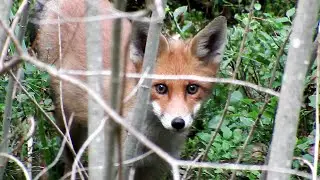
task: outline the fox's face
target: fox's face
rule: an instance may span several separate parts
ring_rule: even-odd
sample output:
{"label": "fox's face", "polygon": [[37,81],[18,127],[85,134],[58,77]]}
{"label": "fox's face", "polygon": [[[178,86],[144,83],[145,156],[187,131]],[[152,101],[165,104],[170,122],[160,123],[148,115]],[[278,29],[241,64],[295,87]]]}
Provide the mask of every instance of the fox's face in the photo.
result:
{"label": "fox's face", "polygon": [[[159,50],[154,72],[161,75],[196,75],[206,77],[214,77],[219,69],[219,63],[224,49],[226,38],[226,21],[224,17],[218,17],[195,36],[192,40],[185,42],[178,40],[167,41],[164,36],[160,36]],[[166,129],[180,131],[190,128],[197,113],[201,106],[201,104],[210,93],[212,88],[212,83],[190,80],[160,80],[152,80],[151,100],[151,104],[153,112],[158,118]],[[141,25],[133,31],[133,39],[130,48],[130,54],[131,58],[136,65],[138,71],[140,71],[142,62],[143,53],[145,47],[141,44],[145,43],[146,33],[147,28]]]}

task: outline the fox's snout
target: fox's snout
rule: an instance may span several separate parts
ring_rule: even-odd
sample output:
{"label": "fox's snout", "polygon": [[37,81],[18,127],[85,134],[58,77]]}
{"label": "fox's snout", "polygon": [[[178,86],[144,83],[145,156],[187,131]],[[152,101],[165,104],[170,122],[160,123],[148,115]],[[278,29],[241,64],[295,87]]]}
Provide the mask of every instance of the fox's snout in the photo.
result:
{"label": "fox's snout", "polygon": [[185,123],[184,119],[180,118],[182,117],[176,117],[178,118],[174,118],[171,123],[171,125],[174,129],[179,130],[184,128],[185,127]]}
{"label": "fox's snout", "polygon": [[173,107],[167,107],[167,108],[171,108],[171,111],[166,111],[166,108],[162,108],[160,106],[155,100],[152,104],[154,114],[156,115],[166,129],[178,131],[182,131],[186,129],[190,128],[194,120],[194,118],[200,107],[200,103],[195,105],[191,111],[192,112],[182,112],[178,110],[180,109],[176,109]]}

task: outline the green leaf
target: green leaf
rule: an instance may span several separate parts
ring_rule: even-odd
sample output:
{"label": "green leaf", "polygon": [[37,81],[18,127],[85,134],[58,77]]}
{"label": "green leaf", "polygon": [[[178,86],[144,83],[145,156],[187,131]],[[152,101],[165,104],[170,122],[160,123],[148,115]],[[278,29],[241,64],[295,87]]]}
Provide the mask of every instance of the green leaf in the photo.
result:
{"label": "green leaf", "polygon": [[312,95],[308,97],[310,101],[309,106],[314,107],[312,108],[316,108],[316,95]]}
{"label": "green leaf", "polygon": [[183,14],[187,11],[187,6],[182,6],[176,9],[175,10],[173,13],[174,20],[177,21],[178,16],[182,15]]}
{"label": "green leaf", "polygon": [[222,149],[226,151],[228,151],[230,149],[230,145],[228,141],[223,141],[222,145]]}
{"label": "green leaf", "polygon": [[243,96],[241,92],[239,91],[234,91],[231,95],[230,103],[231,102],[232,103],[236,103],[244,98],[243,97]]}
{"label": "green leaf", "polygon": [[[218,115],[216,116],[215,116],[209,121],[208,126],[209,129],[216,129],[221,118],[221,117],[222,116]],[[228,123],[228,121],[224,120],[223,124],[222,122],[222,127],[226,126]]]}
{"label": "green leaf", "polygon": [[31,74],[37,70],[37,69],[34,65],[27,63],[25,63],[25,73],[27,74]]}
{"label": "green leaf", "polygon": [[247,18],[243,18],[242,21],[244,25],[247,25],[249,23],[249,19],[246,17]]}
{"label": "green leaf", "polygon": [[254,5],[255,10],[259,11],[260,9],[261,11],[261,4],[257,3],[255,4]]}
{"label": "green leaf", "polygon": [[190,28],[191,26],[192,28],[193,23],[190,21],[185,21],[186,24],[182,27],[181,31],[184,32]]}
{"label": "green leaf", "polygon": [[218,115],[216,116],[215,116],[210,120],[208,124],[208,128],[212,129],[216,129],[219,121],[221,118],[222,117]]}
{"label": "green leaf", "polygon": [[201,133],[197,133],[197,136],[202,140],[206,142],[210,142],[209,141],[211,137],[212,136],[208,133],[199,132]]}
{"label": "green leaf", "polygon": [[25,102],[28,98],[28,96],[24,94],[21,94],[17,95],[17,101],[21,103]]}
{"label": "green leaf", "polygon": [[277,17],[276,22],[281,23],[289,22],[291,21],[287,18],[289,17],[280,17],[282,18],[278,18]]}
{"label": "green leaf", "polygon": [[244,98],[246,99],[242,99],[242,103],[243,102],[247,104],[251,104],[255,101],[252,99]]}
{"label": "green leaf", "polygon": [[286,13],[286,16],[289,18],[293,16],[295,13],[296,9],[294,8],[289,9]]}
{"label": "green leaf", "polygon": [[308,149],[310,144],[308,143],[310,142],[307,141],[303,142],[297,145],[296,147],[301,150],[304,151]]}
{"label": "green leaf", "polygon": [[45,99],[44,102],[45,105],[50,105],[52,102],[52,100],[50,99]]}
{"label": "green leaf", "polygon": [[233,139],[235,140],[232,140],[236,143],[240,142],[242,138],[242,133],[244,132],[240,129],[235,129],[233,132]]}
{"label": "green leaf", "polygon": [[314,159],[312,158],[314,157],[309,154],[305,154],[301,157],[303,157],[303,159],[305,159],[309,161],[309,162],[313,162]]}
{"label": "green leaf", "polygon": [[223,133],[223,137],[226,139],[230,139],[232,135],[232,131],[226,126],[222,127],[221,126],[221,130]]}
{"label": "green leaf", "polygon": [[240,117],[240,120],[242,124],[248,127],[251,127],[253,123],[253,120],[250,118],[244,117]]}
{"label": "green leaf", "polygon": [[221,150],[221,144],[219,143],[215,143],[217,142],[213,143],[213,147],[217,150]]}

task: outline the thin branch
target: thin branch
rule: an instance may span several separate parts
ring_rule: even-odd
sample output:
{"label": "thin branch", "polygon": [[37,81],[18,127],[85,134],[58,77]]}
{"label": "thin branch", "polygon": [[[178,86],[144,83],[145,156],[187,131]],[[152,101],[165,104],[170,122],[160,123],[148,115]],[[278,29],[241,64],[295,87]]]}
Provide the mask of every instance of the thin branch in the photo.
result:
{"label": "thin branch", "polygon": [[27,118],[28,120],[29,125],[30,123],[30,127],[28,132],[25,138],[27,140],[32,137],[35,131],[35,122],[34,117],[29,117]]}
{"label": "thin branch", "polygon": [[[36,24],[40,25],[47,24],[56,24],[73,23],[77,23],[82,22],[82,23],[98,21],[100,22],[104,20],[119,19],[124,19],[122,18],[129,19],[134,21],[151,22],[152,20],[148,16],[148,15],[150,11],[148,9],[140,10],[133,12],[124,12],[119,10],[112,7],[108,7],[108,15],[96,15],[84,17],[65,17],[60,15],[62,14],[57,9],[53,7],[46,4],[47,0],[37,0],[37,2],[45,6],[49,10],[55,13],[63,18],[61,20],[60,18],[54,19],[50,19],[50,21],[44,20],[39,20],[38,18],[34,18],[30,19],[30,22]],[[152,21],[156,21],[162,20],[162,18],[160,18]]]}
{"label": "thin branch", "polygon": [[19,41],[15,36],[13,30],[8,27],[10,26],[8,26],[3,22],[5,21],[0,20],[0,26],[2,26],[2,27],[11,39],[16,47],[17,53],[20,55],[24,54],[24,52],[21,46],[20,45]]}
{"label": "thin branch", "polygon": [[[36,180],[40,179],[42,175],[46,174],[49,170],[57,164],[60,159],[61,155],[62,156],[66,143],[68,143],[69,140],[67,135],[65,135],[64,137],[63,135],[63,140],[61,144],[61,146],[55,158],[48,166],[38,173],[34,179],[35,180]],[[70,118],[68,125],[67,129],[68,128],[70,128],[73,120],[73,114]]]}
{"label": "thin branch", "polygon": [[[192,75],[170,75],[148,74],[141,74],[143,75],[136,73],[126,73],[125,76],[127,78],[138,78],[152,79],[173,80],[193,80],[203,82],[225,83],[230,84],[244,86],[275,96],[279,97],[280,93],[268,88],[265,88],[255,84],[248,82],[230,78],[217,78],[207,77]],[[63,69],[59,70],[59,74],[64,75],[73,75],[92,76],[96,76],[101,75],[106,76],[110,76],[111,72],[107,70],[98,72],[99,71],[92,71],[70,70],[61,70]]]}
{"label": "thin branch", "polygon": [[45,117],[49,123],[53,126],[58,133],[59,134],[60,134],[62,138],[64,135],[62,131],[60,129],[54,122],[54,121],[45,111],[36,100],[24,87],[14,74],[11,71],[10,73],[11,75],[16,82],[17,84],[21,89],[27,96],[36,106]]}
{"label": "thin branch", "polygon": [[[152,20],[149,26],[144,55],[143,54],[143,59],[142,72],[146,72],[148,69],[152,74],[156,59],[160,40],[160,36],[162,24],[162,18],[158,13],[154,6],[152,10],[151,20]],[[135,104],[133,110],[133,115],[129,117],[131,124],[143,134],[146,134],[147,132],[145,124],[147,124],[147,110],[148,104],[150,100],[151,88],[150,88],[152,83],[151,79],[145,79],[142,83],[141,87],[138,91]],[[143,153],[144,145],[136,138],[129,133],[125,141],[125,157],[130,158],[135,157]],[[128,175],[130,171],[130,167],[126,167],[124,171],[125,176],[129,176]],[[158,8],[163,8],[167,1],[164,0]],[[155,21],[157,19],[161,19],[159,22]]]}
{"label": "thin branch", "polygon": [[320,31],[319,29],[317,39],[318,43],[317,60],[317,71],[316,95],[316,115],[315,122],[316,126],[315,131],[315,143],[314,156],[313,169],[312,176],[313,174],[313,179],[316,179],[318,166],[319,150],[319,141],[320,137],[319,132],[320,131],[319,118],[320,114],[319,113],[319,105],[320,101],[319,97],[320,89],[319,91],[320,85]]}
{"label": "thin branch", "polygon": [[[68,139],[67,144],[70,149],[73,156],[76,156],[76,154],[73,148],[73,146],[70,139],[70,133],[68,137],[67,131],[65,136],[64,134],[60,129],[55,123],[54,121],[45,111],[39,104],[33,96],[28,92],[17,78],[11,72],[11,77],[13,77],[17,84],[21,89],[27,96],[36,106],[44,116],[47,120],[54,128],[58,133],[60,136],[64,138],[66,135]],[[80,163],[82,162],[77,162],[79,165],[81,169],[84,166]],[[66,129],[68,129],[68,126],[66,126]],[[13,152],[17,150],[15,148],[15,150]],[[71,118],[73,115],[72,113]]]}
{"label": "thin branch", "polygon": [[[111,61],[112,71],[110,84],[111,88],[110,95],[110,103],[112,108],[116,110],[120,115],[121,113],[122,99],[124,88],[123,89],[124,83],[124,79],[120,75],[121,71],[122,72],[126,70],[120,67],[124,67],[124,58],[127,58],[121,55],[121,51],[123,46],[121,41],[122,27],[122,19],[117,19],[113,21],[112,34],[111,49],[110,47]],[[123,154],[122,153],[121,130],[121,126],[114,122],[109,120],[106,125],[105,132],[105,145],[106,149],[105,154],[106,169],[107,179],[112,179],[116,171],[115,167],[112,165],[114,161],[114,153],[116,148],[118,154],[117,154],[119,166],[118,167],[118,179],[121,180],[123,175],[122,170],[122,158]],[[125,10],[126,2],[127,1],[118,0],[114,1],[114,8],[122,11]]]}
{"label": "thin branch", "polygon": [[66,135],[63,139],[63,140],[61,144],[61,146],[54,160],[46,167],[41,171],[40,170],[40,174],[39,172],[34,179],[35,180],[37,180],[41,178],[41,176],[43,176],[45,174],[52,168],[57,164],[61,157],[63,153],[65,146],[67,142],[68,141]]}
{"label": "thin branch", "polygon": [[172,168],[173,180],[180,180],[179,167],[179,166],[175,164],[171,166],[173,167]]}
{"label": "thin branch", "polygon": [[[267,106],[270,101],[270,96],[268,93],[265,98],[265,102],[264,103],[260,109],[256,119],[253,124],[245,141],[242,147],[239,151],[239,154],[237,159],[235,163],[238,164],[239,164],[244,154],[244,152],[249,142],[252,137],[257,125],[261,118]],[[272,85],[276,77],[276,74],[278,66],[276,65],[278,65],[283,54],[285,48],[288,42],[291,32],[292,31],[290,31],[282,45],[277,55],[276,60],[274,63],[274,66],[271,74],[271,78],[268,85],[268,88],[272,88]],[[232,180],[235,179],[236,175],[236,171],[233,171],[230,179]]]}
{"label": "thin branch", "polygon": [[[149,22],[162,20],[159,18],[153,20],[145,16],[149,14],[149,10],[141,10],[134,12],[123,12],[116,10],[109,9],[110,13],[107,14],[109,15],[104,15],[90,16],[78,18],[76,17],[64,17],[61,20],[57,19],[43,20],[39,20],[35,18],[30,19],[30,22],[36,24],[40,25],[53,24],[57,24],[62,23],[60,24],[69,23],[77,23],[81,22],[85,23],[90,22],[96,22],[94,21],[100,22],[104,20],[121,19],[126,18],[124,19],[129,19],[134,21]],[[48,9],[52,10],[52,7]]]}
{"label": "thin branch", "polygon": [[[9,17],[10,11],[13,1],[11,0],[2,0],[0,6],[0,20],[4,22],[5,24],[9,25]],[[4,30],[0,28],[0,52],[3,49],[4,45],[7,35]],[[0,62],[0,69],[4,68],[3,67],[3,62]]]}
{"label": "thin branch", "polygon": [[27,180],[31,180],[31,178],[28,173],[27,169],[20,160],[13,156],[9,154],[5,153],[2,153],[1,151],[0,156],[2,156],[12,160],[22,169],[24,176],[26,179]]}
{"label": "thin branch", "polygon": [[[234,90],[234,86],[232,83],[229,87],[229,90],[225,106],[218,124],[216,129],[212,132],[211,137],[207,145],[203,156],[201,159],[201,161],[205,161],[207,158],[207,156],[212,145],[223,123],[231,100],[231,96]],[[245,31],[243,35],[242,41],[241,41],[239,53],[237,57],[236,64],[232,77],[232,79],[236,79],[239,69],[241,61],[242,56],[245,48],[245,43],[247,38],[248,32],[249,34],[250,23],[253,15],[254,9],[255,0],[252,0],[251,3],[249,10],[248,20],[247,24],[245,28]],[[203,169],[199,169],[198,175],[197,178],[199,180],[201,176],[202,170]]]}
{"label": "thin branch", "polygon": [[175,163],[182,167],[186,167],[189,166],[193,168],[201,168],[220,169],[233,170],[252,171],[269,171],[283,173],[290,174],[310,179],[312,178],[312,175],[308,173],[287,168],[278,168],[265,165],[250,165],[238,164],[222,163],[202,162],[185,161],[181,160],[176,160]]}
{"label": "thin branch", "polygon": [[[27,17],[25,13],[27,13],[26,11],[26,7],[28,10],[28,0],[23,0],[23,1],[20,6],[18,10],[15,15],[15,17],[11,25],[11,29],[14,30],[18,24],[20,20],[20,18],[22,14],[26,17]],[[8,36],[5,41],[4,45],[1,52],[0,61],[0,69],[4,68],[3,67],[4,62],[5,58],[7,55],[8,50],[10,43],[10,37]],[[27,28],[25,27],[19,27],[22,28]],[[23,34],[24,36],[24,33]]]}
{"label": "thin branch", "polygon": [[[0,148],[0,152],[7,152],[8,150],[9,144],[9,140],[8,136],[11,124],[12,117],[12,107],[13,99],[14,81],[12,76],[10,76],[8,81],[7,92],[5,99],[5,108],[3,116],[3,142],[1,147]],[[19,8],[18,13],[15,18],[14,21],[15,24],[9,30],[13,32],[15,28],[15,26],[20,18],[20,15],[23,14],[24,16],[21,20],[21,25],[18,29],[17,38],[18,46],[22,43],[26,28],[26,24],[27,24],[29,4],[27,0],[24,0]],[[4,172],[6,165],[6,159],[2,158],[0,158],[0,166],[1,164],[0,173],[0,179],[2,179],[4,174]],[[0,60],[0,69],[3,69],[3,64],[4,58],[3,56]],[[7,25],[0,18],[2,25],[3,23],[3,28],[6,32],[5,26]],[[4,46],[2,50],[6,52],[7,52],[7,46],[6,48],[4,44]],[[6,42],[10,42],[10,37],[8,36]],[[16,51],[15,54],[17,54]]]}
{"label": "thin branch", "polygon": [[[121,163],[124,165],[129,165],[139,161],[145,158],[154,153],[152,150],[149,150],[149,151],[143,154],[138,156],[131,159],[126,160]],[[119,163],[114,163],[114,166],[119,166]]]}
{"label": "thin branch", "polygon": [[317,180],[317,176],[318,175],[314,176],[314,169],[311,162],[305,159],[298,157],[293,157],[294,160],[297,160],[304,164],[305,164],[310,168],[312,175],[312,180]]}
{"label": "thin branch", "polygon": [[[73,155],[74,158],[76,155],[76,153],[73,146],[72,141],[70,134],[70,129],[68,125],[66,115],[64,110],[63,97],[63,84],[61,80],[59,80],[59,102],[61,103],[59,103],[61,111],[62,119],[64,125],[65,131],[65,136],[62,132],[62,137],[65,138],[65,137],[68,138],[67,144],[69,149]],[[62,13],[58,12],[57,17],[59,21],[58,24],[58,31],[59,57],[59,67],[62,67],[62,62],[63,64],[62,57],[63,57],[62,52],[62,46],[61,27],[60,18],[61,14]],[[81,179],[84,179],[83,175],[84,176],[88,179],[88,175],[86,171],[82,172],[81,170],[79,174]],[[77,162],[77,168],[83,168],[83,166],[81,162]],[[60,11],[60,1],[58,1],[58,11]],[[70,119],[72,119],[73,114],[72,113]],[[53,10],[53,8],[49,7],[51,10]]]}
{"label": "thin branch", "polygon": [[143,73],[141,78],[140,78],[138,82],[135,86],[125,98],[124,97],[123,103],[124,103],[128,102],[131,98],[135,96],[138,91],[138,90],[141,86],[143,82],[147,76],[149,72],[149,68],[148,67],[144,73]]}
{"label": "thin branch", "polygon": [[[188,172],[189,172],[191,168],[192,167],[188,166],[185,173],[184,174],[182,178],[182,180],[187,180]],[[203,155],[202,151],[201,153],[199,153],[197,157],[193,160],[193,162],[197,162]]]}
{"label": "thin branch", "polygon": [[[74,161],[72,165],[72,171],[71,180],[75,180],[76,168],[76,162],[80,161],[80,159],[85,151],[85,150],[89,145],[97,136],[100,132],[101,133],[104,127],[104,125],[106,122],[107,118],[106,117],[101,120],[99,125],[97,127],[95,131],[91,132],[91,133],[86,140],[82,145],[78,151]],[[99,170],[103,170],[104,169],[103,165],[99,164],[95,165],[102,168]],[[95,172],[97,171],[92,171]]]}
{"label": "thin branch", "polygon": [[16,66],[21,62],[22,62],[20,58],[16,56],[12,56],[14,57],[8,58],[10,60],[6,60],[6,58],[2,67],[2,70],[0,67],[0,75],[4,74],[5,73],[10,70]]}

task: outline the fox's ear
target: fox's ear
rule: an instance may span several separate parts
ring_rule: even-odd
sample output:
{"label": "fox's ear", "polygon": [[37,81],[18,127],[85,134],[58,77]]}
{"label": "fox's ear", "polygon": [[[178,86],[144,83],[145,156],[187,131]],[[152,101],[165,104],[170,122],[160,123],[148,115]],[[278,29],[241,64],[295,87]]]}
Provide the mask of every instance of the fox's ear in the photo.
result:
{"label": "fox's ear", "polygon": [[194,57],[198,58],[206,63],[220,63],[227,39],[227,22],[225,17],[221,16],[219,16],[212,21],[191,40],[191,44],[190,48],[191,52]]}
{"label": "fox's ear", "polygon": [[[133,26],[131,38],[130,49],[130,58],[133,62],[134,64],[138,65],[142,65],[144,55],[145,51],[147,38],[149,26],[149,23],[137,22],[133,22]],[[161,34],[160,33],[158,56],[165,51],[169,51],[169,45],[167,39]]]}

